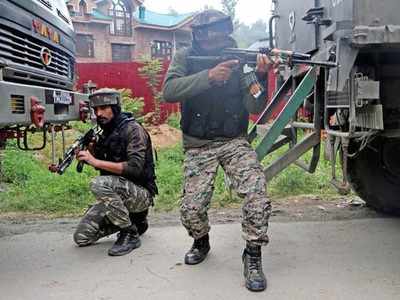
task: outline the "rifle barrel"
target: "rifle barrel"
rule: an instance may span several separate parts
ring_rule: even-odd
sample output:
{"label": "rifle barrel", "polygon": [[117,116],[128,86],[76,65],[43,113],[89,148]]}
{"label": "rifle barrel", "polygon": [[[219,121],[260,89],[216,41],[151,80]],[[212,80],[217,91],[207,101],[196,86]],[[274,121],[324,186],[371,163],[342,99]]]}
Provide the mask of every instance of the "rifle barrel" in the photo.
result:
{"label": "rifle barrel", "polygon": [[308,65],[325,67],[329,68],[333,68],[338,67],[338,64],[334,62],[324,61],[303,60],[299,59],[293,59],[290,61],[294,64],[303,64]]}

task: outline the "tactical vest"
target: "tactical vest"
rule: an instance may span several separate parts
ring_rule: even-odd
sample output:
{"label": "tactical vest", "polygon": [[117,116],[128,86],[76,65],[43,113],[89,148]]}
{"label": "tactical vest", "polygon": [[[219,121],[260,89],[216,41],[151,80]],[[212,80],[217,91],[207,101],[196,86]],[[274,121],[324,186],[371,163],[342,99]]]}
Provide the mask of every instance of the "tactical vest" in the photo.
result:
{"label": "tactical vest", "polygon": [[[127,130],[129,122],[136,122],[134,118],[122,117],[116,125],[114,130],[108,136],[101,136],[99,140],[96,144],[96,157],[103,160],[114,162],[123,162],[128,160],[127,153],[127,147],[128,143],[127,136]],[[145,188],[150,192],[152,196],[158,194],[157,186],[155,181],[156,177],[152,146],[149,134],[145,131],[148,138],[148,142],[145,157],[145,163],[141,174],[138,177],[126,178],[136,184]],[[100,175],[116,175],[104,170],[100,170]]]}
{"label": "tactical vest", "polygon": [[[182,105],[182,109],[181,128],[184,133],[191,136],[203,139],[212,139],[218,137],[234,138],[243,135],[247,133],[249,114],[243,103],[240,87],[240,71],[234,71],[230,79],[222,86],[215,86],[196,96],[185,100]],[[199,63],[190,63],[188,60],[188,70],[190,75],[215,67],[218,63],[209,63],[205,62]],[[188,55],[196,55],[191,49]]]}

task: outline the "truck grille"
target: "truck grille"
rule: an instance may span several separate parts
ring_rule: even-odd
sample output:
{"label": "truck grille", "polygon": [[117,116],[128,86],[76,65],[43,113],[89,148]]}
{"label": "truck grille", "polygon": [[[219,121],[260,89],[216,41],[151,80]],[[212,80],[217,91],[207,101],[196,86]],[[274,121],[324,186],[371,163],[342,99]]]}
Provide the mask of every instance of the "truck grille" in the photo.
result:
{"label": "truck grille", "polygon": [[[3,58],[10,62],[22,72],[25,67],[27,72],[32,74],[35,70],[40,72],[40,75],[47,74],[58,82],[65,81],[61,85],[65,86],[71,83],[73,75],[73,58],[67,53],[48,44],[45,44],[40,40],[22,33],[9,27],[0,24],[0,58]],[[51,51],[52,59],[50,65],[46,66],[41,62],[41,51],[44,46]]]}
{"label": "truck grille", "polygon": [[10,104],[11,112],[14,114],[25,114],[25,101],[24,96],[20,95],[11,95]]}

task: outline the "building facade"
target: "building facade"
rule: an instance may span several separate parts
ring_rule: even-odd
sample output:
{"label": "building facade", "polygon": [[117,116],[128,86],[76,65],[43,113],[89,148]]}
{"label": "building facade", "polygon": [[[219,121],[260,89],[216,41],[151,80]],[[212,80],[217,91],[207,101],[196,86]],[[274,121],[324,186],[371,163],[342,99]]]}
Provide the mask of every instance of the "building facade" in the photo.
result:
{"label": "building facade", "polygon": [[76,33],[77,63],[110,62],[127,62],[140,59],[142,56],[170,60],[177,48],[189,45],[191,40],[191,34],[190,25],[195,14],[193,13],[181,15],[177,14],[173,15],[155,13],[146,9],[143,4],[144,0],[66,0]]}

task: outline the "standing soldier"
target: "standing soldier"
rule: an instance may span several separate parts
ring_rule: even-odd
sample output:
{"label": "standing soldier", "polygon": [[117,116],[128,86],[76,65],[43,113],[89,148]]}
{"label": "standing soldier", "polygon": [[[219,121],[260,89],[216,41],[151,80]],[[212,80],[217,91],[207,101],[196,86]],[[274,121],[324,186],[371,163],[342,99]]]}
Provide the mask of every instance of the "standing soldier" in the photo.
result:
{"label": "standing soldier", "polygon": [[[197,15],[192,26],[193,32],[192,47],[178,52],[169,68],[165,81],[163,95],[166,102],[180,102],[182,111],[181,127],[183,132],[183,144],[185,153],[184,168],[185,180],[181,208],[181,221],[194,241],[192,246],[185,256],[185,263],[191,265],[198,264],[205,259],[210,249],[209,234],[210,229],[207,212],[213,192],[218,167],[220,164],[231,181],[236,192],[244,198],[242,230],[246,245],[243,253],[244,273],[247,289],[254,291],[263,291],[267,285],[262,269],[261,256],[261,246],[268,243],[267,227],[271,209],[270,201],[266,198],[266,180],[255,152],[251,147],[246,138],[249,119],[249,113],[260,113],[265,106],[265,92],[257,99],[250,93],[243,70],[239,69],[238,61],[234,60],[211,64],[204,62],[191,63],[187,56],[219,56],[224,48],[238,47],[230,35],[233,31],[233,25],[230,17],[216,10],[207,10]],[[266,55],[258,55],[257,60],[256,75],[260,84],[265,86],[268,72],[271,62]]]}
{"label": "standing soldier", "polygon": [[135,121],[131,114],[121,112],[120,95],[117,91],[109,89],[100,89],[90,96],[90,105],[96,116],[97,123],[103,131],[95,145],[92,153],[88,150],[77,152],[77,160],[85,162],[100,171],[100,175],[92,180],[90,187],[97,201],[86,213],[79,224],[74,235],[74,241],[80,246],[87,246],[92,244],[100,238],[115,232],[119,232],[117,240],[108,252],[109,256],[119,256],[124,255],[139,247],[141,243],[139,238],[148,228],[147,217],[148,209],[153,203],[153,198],[157,194],[152,147],[150,137],[143,127]]}

